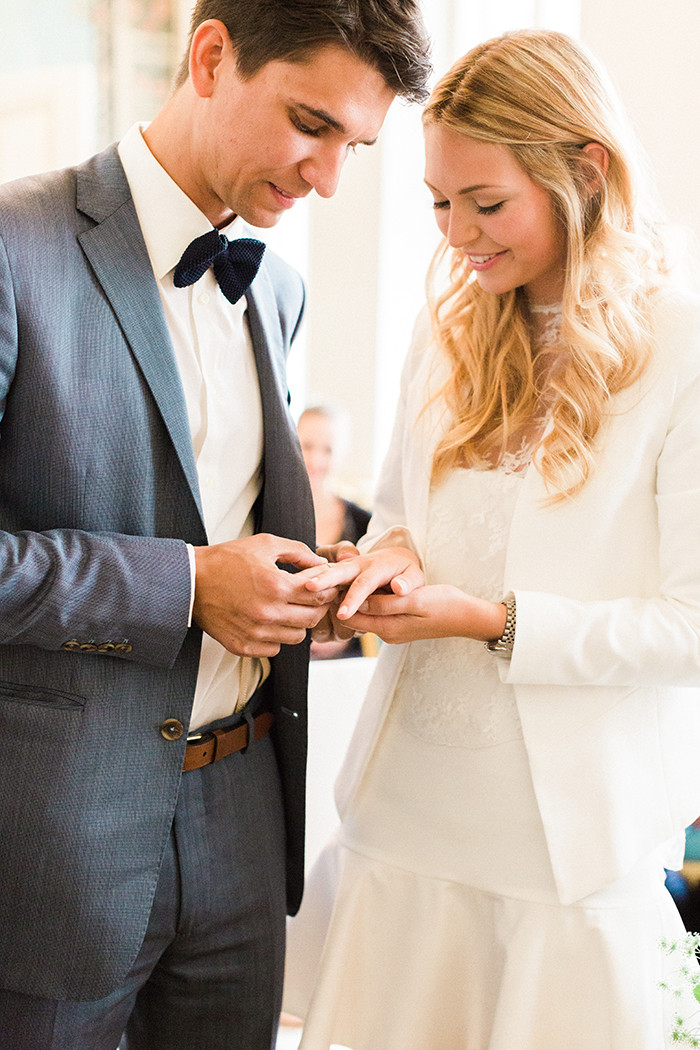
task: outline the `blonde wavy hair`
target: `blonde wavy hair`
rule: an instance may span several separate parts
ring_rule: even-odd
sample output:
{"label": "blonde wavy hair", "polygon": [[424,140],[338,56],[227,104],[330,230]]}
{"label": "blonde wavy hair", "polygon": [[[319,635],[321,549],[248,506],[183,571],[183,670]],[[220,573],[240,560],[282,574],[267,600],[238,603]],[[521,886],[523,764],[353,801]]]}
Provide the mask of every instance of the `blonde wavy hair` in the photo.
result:
{"label": "blonde wavy hair", "polygon": [[[589,478],[595,462],[595,442],[613,395],[630,386],[642,374],[652,351],[649,321],[650,301],[666,270],[651,193],[645,184],[645,164],[606,76],[577,43],[563,34],[539,29],[510,33],[477,46],[455,64],[435,87],[424,113],[424,124],[445,127],[478,140],[507,146],[527,175],[549,193],[554,211],[566,230],[567,254],[561,336],[565,365],[546,379],[552,424],[541,438],[534,461],[547,486],[550,503],[575,495]],[[428,274],[428,297],[435,337],[450,366],[450,377],[438,396],[445,398],[452,422],[435,452],[432,480],[439,481],[454,467],[488,468],[501,463],[516,437],[530,430],[541,405],[542,392],[531,335],[530,312],[523,288],[500,294],[485,293],[475,279],[466,254],[442,242]],[[610,158],[605,178],[582,147],[591,142],[603,144]],[[449,275],[440,292],[438,275],[447,263]]]}

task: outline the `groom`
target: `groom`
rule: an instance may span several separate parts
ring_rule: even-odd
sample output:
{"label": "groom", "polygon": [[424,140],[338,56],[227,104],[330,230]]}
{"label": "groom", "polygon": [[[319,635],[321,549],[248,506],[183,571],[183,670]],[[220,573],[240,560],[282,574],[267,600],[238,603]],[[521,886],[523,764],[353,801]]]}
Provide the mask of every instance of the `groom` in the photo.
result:
{"label": "groom", "polygon": [[313,566],[313,514],[304,469],[287,406],[285,359],[303,313],[300,277],[252,237],[244,222],[267,228],[310,191],[331,197],[349,148],[374,142],[393,97],[423,98],[428,67],[425,33],[414,0],[198,0],[187,55],[171,98],[149,126],[131,128],[122,141],[77,168],[22,180],[0,188],[0,842],[0,1050],[113,1050],[125,1032],[129,1050],[261,1050],[274,1044],[283,964],[285,909],[299,906],[303,870],[306,636],[334,595],[311,595],[288,569]]}

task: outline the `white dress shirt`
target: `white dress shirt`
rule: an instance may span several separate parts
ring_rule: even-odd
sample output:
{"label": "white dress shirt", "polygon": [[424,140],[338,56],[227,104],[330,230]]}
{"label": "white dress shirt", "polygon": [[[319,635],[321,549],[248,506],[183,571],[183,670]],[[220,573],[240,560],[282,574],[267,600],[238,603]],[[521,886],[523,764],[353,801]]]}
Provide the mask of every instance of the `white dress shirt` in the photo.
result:
{"label": "white dress shirt", "polygon": [[[253,506],[260,491],[263,442],[263,420],[257,372],[247,323],[245,296],[233,306],[223,295],[210,268],[194,285],[177,289],[173,283],[173,270],[190,241],[212,229],[212,224],[163,169],[148,148],[141,132],[146,125],[136,124],[126,134],[119,145],[119,155],[126,174],[162,302],[185,395],[200,489],[204,521],[209,541],[213,544],[253,534]],[[234,712],[244,705],[268,670],[267,661],[234,656],[209,635],[204,634],[190,731]],[[242,221],[237,217],[222,232],[231,240],[245,233]],[[194,594],[194,554],[190,547],[193,587]]]}

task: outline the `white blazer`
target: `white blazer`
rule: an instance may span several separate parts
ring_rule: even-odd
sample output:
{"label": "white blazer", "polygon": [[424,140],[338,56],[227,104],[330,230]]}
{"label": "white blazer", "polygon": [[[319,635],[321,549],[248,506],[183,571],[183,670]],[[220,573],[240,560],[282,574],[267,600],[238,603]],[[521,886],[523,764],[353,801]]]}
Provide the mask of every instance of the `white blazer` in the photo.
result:
{"label": "white blazer", "polygon": [[[561,902],[570,904],[627,873],[641,857],[679,833],[700,814],[700,301],[682,293],[665,291],[653,318],[657,357],[639,382],[616,398],[601,435],[601,452],[593,475],[578,496],[562,505],[543,506],[546,490],[537,469],[530,468],[519,493],[509,537],[503,592],[514,591],[517,601],[517,629],[512,661],[498,660],[502,678],[514,686],[531,771]],[[444,408],[439,401],[423,411],[427,399],[444,381],[444,366],[431,345],[426,311],[419,317],[402,378],[401,394],[391,446],[382,472],[365,547],[391,540],[393,528],[409,529],[419,553],[424,554],[432,454],[444,424]],[[377,740],[407,648],[385,644],[335,790],[341,818],[352,799]]]}

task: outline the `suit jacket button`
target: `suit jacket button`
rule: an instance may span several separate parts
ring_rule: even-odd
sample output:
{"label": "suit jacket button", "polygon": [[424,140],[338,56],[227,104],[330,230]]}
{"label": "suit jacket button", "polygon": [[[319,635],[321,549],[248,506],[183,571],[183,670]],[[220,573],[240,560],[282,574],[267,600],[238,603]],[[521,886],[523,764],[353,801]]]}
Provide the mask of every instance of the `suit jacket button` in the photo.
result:
{"label": "suit jacket button", "polygon": [[160,727],[160,733],[165,739],[173,741],[181,738],[185,732],[183,724],[177,719],[171,718],[163,722]]}
{"label": "suit jacket button", "polygon": [[132,650],[132,645],[127,642],[117,643],[114,647],[114,652],[121,654],[129,654]]}
{"label": "suit jacket button", "polygon": [[65,651],[80,651],[80,642],[75,639],[73,639],[62,643],[61,648]]}

